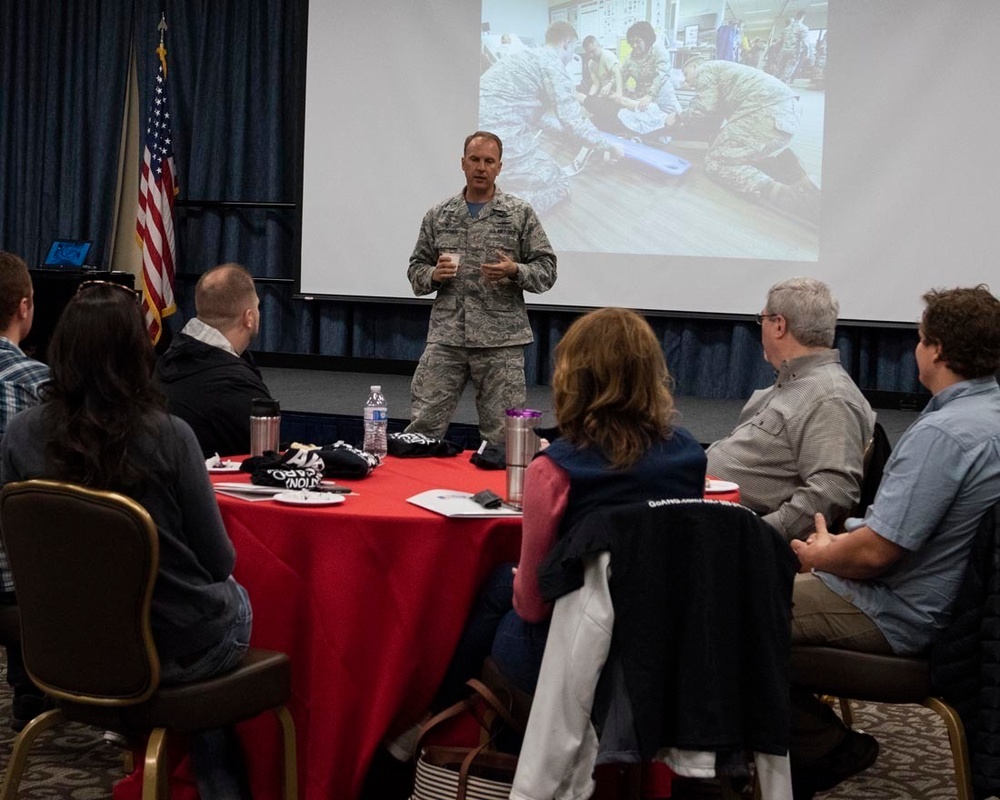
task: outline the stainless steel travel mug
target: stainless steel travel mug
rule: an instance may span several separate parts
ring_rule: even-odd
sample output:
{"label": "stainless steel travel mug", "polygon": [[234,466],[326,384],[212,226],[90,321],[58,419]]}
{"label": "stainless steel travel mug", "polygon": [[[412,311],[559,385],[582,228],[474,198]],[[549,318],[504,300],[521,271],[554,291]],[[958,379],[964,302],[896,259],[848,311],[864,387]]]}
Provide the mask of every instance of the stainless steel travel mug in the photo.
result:
{"label": "stainless steel travel mug", "polygon": [[251,402],[250,419],[250,456],[260,456],[266,451],[277,451],[279,446],[280,424],[281,419],[279,402],[269,398],[253,398]]}
{"label": "stainless steel travel mug", "polygon": [[540,440],[535,432],[543,412],[530,409],[507,409],[506,415],[506,499],[508,504],[517,508],[522,508],[525,470],[540,446]]}

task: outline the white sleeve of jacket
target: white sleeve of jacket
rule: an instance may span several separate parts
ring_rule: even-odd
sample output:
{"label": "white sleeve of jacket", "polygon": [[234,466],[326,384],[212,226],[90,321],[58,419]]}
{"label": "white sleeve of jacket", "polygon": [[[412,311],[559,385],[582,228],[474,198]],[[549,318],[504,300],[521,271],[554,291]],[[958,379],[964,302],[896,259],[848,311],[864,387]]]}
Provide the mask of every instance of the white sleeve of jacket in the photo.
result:
{"label": "white sleeve of jacket", "polygon": [[594,790],[592,775],[598,751],[598,739],[590,719],[598,680],[609,653],[614,616],[608,584],[610,553],[604,552],[587,560],[583,587],[560,598],[555,602],[541,668],[510,798],[514,800],[586,800]]}

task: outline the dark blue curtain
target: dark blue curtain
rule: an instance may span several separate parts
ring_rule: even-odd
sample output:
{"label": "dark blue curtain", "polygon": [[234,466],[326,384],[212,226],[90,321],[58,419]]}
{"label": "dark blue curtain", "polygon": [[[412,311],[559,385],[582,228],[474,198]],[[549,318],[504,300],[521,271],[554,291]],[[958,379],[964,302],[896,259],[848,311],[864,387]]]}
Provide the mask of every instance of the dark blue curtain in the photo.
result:
{"label": "dark blue curtain", "polygon": [[176,163],[180,187],[176,211],[178,261],[176,293],[181,312],[171,320],[176,328],[193,312],[193,285],[200,273],[214,265],[232,260],[246,265],[260,282],[263,324],[259,349],[273,351],[309,352],[315,326],[308,308],[290,298],[297,238],[297,211],[278,208],[218,207],[218,202],[295,204],[301,171],[305,0],[137,0],[136,29],[140,107],[145,112],[157,64],[158,25],[161,11],[166,11],[169,75]]}
{"label": "dark blue curtain", "polygon": [[40,265],[53,238],[93,239],[90,263],[105,264],[112,230],[133,11],[129,0],[0,0],[0,248],[21,255],[31,267]]}
{"label": "dark blue curtain", "polygon": [[[193,313],[193,284],[204,269],[229,260],[246,264],[258,280],[262,303],[261,351],[358,359],[416,361],[423,348],[429,309],[424,303],[309,300],[293,297],[298,258],[298,202],[302,191],[306,0],[0,0],[0,246],[22,254],[33,264],[54,236],[96,239],[98,261],[110,234],[133,9],[141,120],[144,125],[155,68],[160,13],[165,10],[175,153],[180,189],[177,208],[178,275],[176,293],[181,311],[170,320],[175,329]],[[772,370],[762,359],[758,328],[752,321],[652,316],[650,321],[662,342],[679,393],[714,398],[742,397],[772,381]],[[864,389],[910,392],[919,391],[912,351],[914,332],[892,328],[842,327],[836,340],[846,366]],[[575,312],[531,311],[535,340],[525,359],[530,384],[547,384],[551,373],[551,351],[575,316]],[[269,204],[264,207],[222,205],[218,203]]]}

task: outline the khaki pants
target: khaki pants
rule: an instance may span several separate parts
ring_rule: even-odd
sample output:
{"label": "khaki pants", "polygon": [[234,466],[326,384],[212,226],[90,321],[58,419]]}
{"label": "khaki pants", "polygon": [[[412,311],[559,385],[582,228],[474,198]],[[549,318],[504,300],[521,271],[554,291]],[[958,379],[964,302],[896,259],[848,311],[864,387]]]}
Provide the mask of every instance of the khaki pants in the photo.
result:
{"label": "khaki pants", "polygon": [[[796,575],[793,592],[792,627],[792,644],[807,644],[826,645],[844,649],[877,654],[893,654],[889,644],[871,619],[827,587],[822,581],[811,574]],[[807,764],[825,756],[843,740],[847,733],[847,729],[832,708],[810,692],[793,687],[791,696],[792,704],[791,757]]]}

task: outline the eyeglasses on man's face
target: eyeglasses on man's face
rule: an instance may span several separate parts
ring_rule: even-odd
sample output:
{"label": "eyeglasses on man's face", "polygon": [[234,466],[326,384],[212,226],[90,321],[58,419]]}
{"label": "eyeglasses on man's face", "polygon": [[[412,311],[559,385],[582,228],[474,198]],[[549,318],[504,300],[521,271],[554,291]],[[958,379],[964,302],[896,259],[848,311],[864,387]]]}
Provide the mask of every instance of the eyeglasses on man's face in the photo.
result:
{"label": "eyeglasses on man's face", "polygon": [[767,318],[771,318],[780,317],[780,314],[768,313],[759,313],[755,315],[756,322],[759,326],[763,326],[763,320]]}

